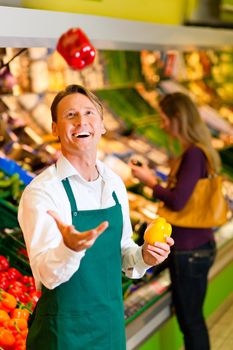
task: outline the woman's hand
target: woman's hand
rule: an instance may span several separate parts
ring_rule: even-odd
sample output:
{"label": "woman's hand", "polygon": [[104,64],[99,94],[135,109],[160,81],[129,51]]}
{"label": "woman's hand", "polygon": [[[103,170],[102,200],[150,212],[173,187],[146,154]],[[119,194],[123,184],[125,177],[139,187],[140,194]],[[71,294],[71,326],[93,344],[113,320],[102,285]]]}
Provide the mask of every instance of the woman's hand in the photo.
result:
{"label": "woman's hand", "polygon": [[96,240],[99,236],[101,234],[107,229],[108,225],[109,225],[107,221],[102,222],[99,226],[90,230],[82,232],[76,230],[74,226],[72,225],[67,225],[62,222],[59,217],[58,214],[53,211],[49,210],[47,212],[55,221],[58,228],[61,233],[65,245],[72,250],[78,252],[89,248],[94,244]]}
{"label": "woman's hand", "polygon": [[170,248],[173,244],[174,246],[174,241],[171,237],[167,237],[166,239],[166,243],[157,242],[153,245],[149,245],[148,243],[144,242],[142,249],[142,255],[145,263],[149,265],[154,266],[159,264],[163,262],[168,256],[170,252]]}
{"label": "woman's hand", "polygon": [[132,175],[139,179],[143,183],[151,188],[153,188],[157,183],[157,179],[155,175],[151,169],[145,164],[143,164],[139,166],[134,164],[132,160],[130,163],[129,161],[129,166],[130,166],[132,171]]}

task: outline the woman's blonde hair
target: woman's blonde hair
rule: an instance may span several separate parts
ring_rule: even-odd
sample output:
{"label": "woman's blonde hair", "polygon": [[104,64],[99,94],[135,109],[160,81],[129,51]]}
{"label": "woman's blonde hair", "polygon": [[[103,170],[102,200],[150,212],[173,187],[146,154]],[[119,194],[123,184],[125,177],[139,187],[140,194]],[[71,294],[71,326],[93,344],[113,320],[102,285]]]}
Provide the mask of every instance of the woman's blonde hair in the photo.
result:
{"label": "woman's blonde hair", "polygon": [[178,122],[179,133],[181,137],[189,143],[198,143],[202,145],[207,151],[212,159],[215,171],[219,172],[221,167],[221,161],[218,153],[213,147],[211,143],[211,135],[209,130],[203,121],[198,110],[196,106],[190,97],[180,92],[170,93],[166,95],[159,101],[159,105],[162,111],[169,119],[172,127],[173,120],[177,120]]}

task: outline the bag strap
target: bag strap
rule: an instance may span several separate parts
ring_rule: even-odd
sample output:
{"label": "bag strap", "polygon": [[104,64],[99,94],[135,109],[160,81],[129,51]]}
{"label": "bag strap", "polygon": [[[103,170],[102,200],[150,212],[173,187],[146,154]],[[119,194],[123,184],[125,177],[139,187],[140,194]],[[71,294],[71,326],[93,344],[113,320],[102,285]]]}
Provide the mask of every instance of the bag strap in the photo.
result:
{"label": "bag strap", "polygon": [[177,159],[176,158],[171,166],[171,169],[169,175],[168,174],[167,188],[173,189],[176,185],[177,180],[176,175],[178,171],[181,164],[183,155],[180,155]]}
{"label": "bag strap", "polygon": [[205,155],[207,159],[207,166],[208,174],[212,176],[216,176],[216,172],[214,168],[213,162],[208,151],[207,151],[206,147],[199,143],[195,143],[196,146],[202,150]]}
{"label": "bag strap", "polygon": [[[168,179],[167,187],[170,188],[174,188],[176,184],[176,175],[182,162],[183,154],[177,158],[174,162],[171,168],[171,170]],[[209,153],[203,145],[199,143],[195,143],[195,146],[201,149],[205,155],[207,160],[207,167],[208,175],[213,176],[213,177],[216,176],[216,172],[213,165],[213,162],[209,154]]]}

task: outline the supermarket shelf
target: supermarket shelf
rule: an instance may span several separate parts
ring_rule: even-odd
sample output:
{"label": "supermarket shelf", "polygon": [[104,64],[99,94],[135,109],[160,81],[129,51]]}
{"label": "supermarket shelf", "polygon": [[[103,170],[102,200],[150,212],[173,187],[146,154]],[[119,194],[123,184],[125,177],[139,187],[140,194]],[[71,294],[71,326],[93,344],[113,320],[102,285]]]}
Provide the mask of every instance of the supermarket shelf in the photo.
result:
{"label": "supermarket shelf", "polygon": [[133,21],[99,16],[39,10],[10,7],[1,6],[0,17],[0,31],[2,35],[0,38],[0,47],[44,47],[55,48],[58,39],[64,32],[73,27],[81,27],[86,33],[97,49],[139,50],[146,49],[150,50],[157,49],[194,49],[195,47],[208,48],[222,48],[226,46],[232,47],[233,37],[233,31],[226,29],[218,29],[172,25],[161,25],[140,21]]}
{"label": "supermarket shelf", "polygon": [[158,329],[161,325],[164,322],[170,317],[171,313],[170,307],[171,305],[171,293],[167,292],[157,303],[153,305],[137,318],[135,322],[130,323],[126,328],[127,342],[127,350],[133,350],[148,337]]}
{"label": "supermarket shelf", "polygon": [[233,239],[231,239],[231,240],[222,245],[217,251],[216,261],[210,271],[209,277],[210,281],[212,279],[220,273],[229,263],[233,261]]}
{"label": "supermarket shelf", "polygon": [[[168,290],[160,299],[155,300],[153,305],[152,305],[143,312],[138,312],[139,316],[134,319],[133,321],[128,323],[126,327],[127,343],[127,350],[134,350],[161,327],[161,325],[165,322],[171,317],[172,313],[171,307],[172,303],[171,298],[171,292]],[[227,242],[219,247],[215,263],[210,271],[209,278],[210,281],[214,279],[217,275],[221,273],[224,269],[233,259],[233,238]]]}

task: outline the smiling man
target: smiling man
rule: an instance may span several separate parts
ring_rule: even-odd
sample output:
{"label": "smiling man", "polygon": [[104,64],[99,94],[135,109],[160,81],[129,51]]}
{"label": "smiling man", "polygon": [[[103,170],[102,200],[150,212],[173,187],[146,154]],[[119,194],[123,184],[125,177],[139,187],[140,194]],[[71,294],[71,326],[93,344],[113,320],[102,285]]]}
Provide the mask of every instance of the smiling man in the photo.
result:
{"label": "smiling man", "polygon": [[51,106],[53,134],[60,139],[62,153],[56,164],[49,167],[34,179],[26,188],[21,198],[18,217],[24,236],[37,289],[42,289],[42,295],[33,314],[27,340],[27,350],[84,350],[124,350],[126,346],[125,338],[124,317],[121,282],[122,269],[129,278],[141,278],[148,267],[158,264],[166,259],[174,242],[170,237],[166,243],[157,243],[153,246],[144,243],[142,247],[137,246],[131,238],[132,233],[126,189],[120,177],[114,173],[102,162],[97,159],[97,146],[102,134],[106,132],[104,125],[102,105],[95,95],[79,85],[71,85],[57,94]]}

